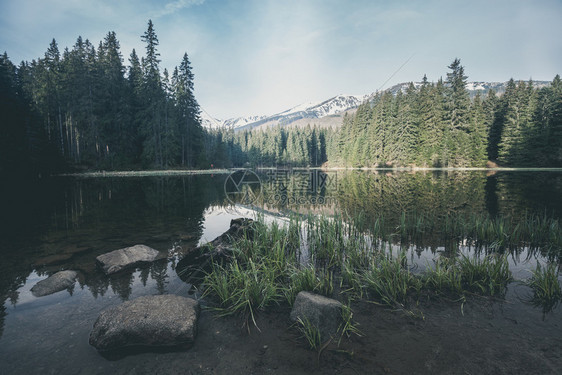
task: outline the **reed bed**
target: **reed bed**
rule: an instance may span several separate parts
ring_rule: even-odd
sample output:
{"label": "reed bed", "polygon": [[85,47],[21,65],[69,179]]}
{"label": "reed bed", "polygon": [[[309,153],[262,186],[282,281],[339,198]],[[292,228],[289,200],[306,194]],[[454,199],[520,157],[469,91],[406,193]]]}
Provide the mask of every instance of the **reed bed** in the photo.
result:
{"label": "reed bed", "polygon": [[[215,302],[214,309],[221,315],[240,314],[255,325],[255,314],[274,305],[283,304],[291,306],[300,291],[311,291],[349,303],[356,298],[408,311],[409,306],[416,306],[421,298],[447,298],[464,301],[471,295],[502,297],[513,278],[508,263],[508,253],[525,247],[536,249],[553,257],[559,256],[562,236],[558,221],[544,217],[527,216],[518,221],[507,218],[495,218],[473,215],[466,217],[452,215],[441,220],[421,215],[402,215],[399,225],[390,230],[383,217],[374,219],[370,228],[363,216],[352,218],[338,213],[332,217],[320,216],[293,217],[286,226],[275,223],[266,226],[262,217],[254,222],[253,236],[245,236],[235,244],[235,250],[230,263],[214,265],[203,279],[204,295],[212,297]],[[424,272],[416,273],[408,263],[405,249],[395,254],[396,244],[409,243],[432,236],[457,243],[457,251],[436,257]],[[537,289],[537,299],[544,293],[549,299],[560,300],[560,286],[551,268],[537,269],[529,285]],[[300,328],[311,345],[317,345],[316,333],[304,321]],[[458,250],[460,242],[471,244],[482,251],[467,256]],[[351,321],[352,311],[348,310],[348,333],[353,326]]]}

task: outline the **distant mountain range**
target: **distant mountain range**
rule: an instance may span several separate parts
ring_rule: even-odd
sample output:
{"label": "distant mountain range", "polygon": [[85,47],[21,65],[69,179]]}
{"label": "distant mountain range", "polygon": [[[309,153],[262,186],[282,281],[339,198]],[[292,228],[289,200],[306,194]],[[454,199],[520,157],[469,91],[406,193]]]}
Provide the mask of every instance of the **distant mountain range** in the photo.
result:
{"label": "distant mountain range", "polygon": [[[225,120],[221,120],[213,117],[205,112],[202,113],[202,125],[206,128],[212,129],[221,128],[232,128],[237,131],[242,130],[279,125],[283,126],[287,125],[298,126],[309,124],[317,124],[321,126],[336,126],[341,124],[341,119],[346,112],[354,111],[360,104],[376,95],[376,91],[374,93],[362,96],[358,95],[339,95],[320,102],[305,103],[273,115],[252,116],[233,118]],[[504,93],[507,86],[507,82],[467,82],[467,88],[472,98],[478,92],[485,94],[492,89],[500,94]],[[393,86],[385,90],[395,94],[399,91],[405,91],[411,82],[405,82]],[[547,81],[533,81],[534,86],[539,88],[551,84]],[[417,88],[421,86],[422,82],[414,82],[413,85]]]}

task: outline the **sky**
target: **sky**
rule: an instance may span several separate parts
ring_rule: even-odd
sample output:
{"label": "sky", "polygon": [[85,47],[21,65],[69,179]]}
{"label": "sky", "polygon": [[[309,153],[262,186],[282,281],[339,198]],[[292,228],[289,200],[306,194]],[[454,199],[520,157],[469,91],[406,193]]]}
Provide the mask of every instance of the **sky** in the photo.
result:
{"label": "sky", "polygon": [[171,71],[179,64],[184,53],[189,55],[195,77],[195,95],[202,109],[212,116],[222,119],[251,115],[275,114],[305,102],[321,101],[340,94],[365,95],[401,82],[420,81],[425,73],[431,82],[446,76],[448,64],[459,57],[469,81],[506,81],[510,79],[552,80],[562,69],[562,0],[378,1],[374,0],[12,0],[0,0],[0,53],[6,51],[14,64],[43,57],[52,39],[56,40],[61,51],[74,45],[79,35],[97,45],[109,31],[116,31],[126,66],[133,47],[141,57],[146,51],[140,36],[146,31],[148,20],[152,19],[159,42],[158,50],[161,55],[161,68]]}

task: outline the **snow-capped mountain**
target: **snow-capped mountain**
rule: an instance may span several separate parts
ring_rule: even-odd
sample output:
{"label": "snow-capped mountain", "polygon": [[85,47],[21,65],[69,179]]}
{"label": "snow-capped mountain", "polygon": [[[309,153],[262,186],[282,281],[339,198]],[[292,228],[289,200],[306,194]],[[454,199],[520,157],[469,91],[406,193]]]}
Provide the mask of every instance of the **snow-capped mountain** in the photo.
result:
{"label": "snow-capped mountain", "polygon": [[358,107],[368,96],[346,95],[339,95],[324,101],[307,103],[299,105],[285,111],[269,116],[256,116],[242,117],[225,120],[220,120],[212,117],[205,112],[202,113],[202,125],[207,128],[234,128],[235,130],[250,129],[262,125],[287,125],[301,119],[317,119],[329,116],[338,115],[348,110]]}
{"label": "snow-capped mountain", "polygon": [[[317,102],[305,103],[279,113],[269,116],[253,116],[234,118],[223,120],[215,119],[204,111],[201,115],[203,126],[210,129],[223,128],[232,128],[236,130],[250,129],[262,126],[266,127],[269,126],[294,124],[296,126],[305,125],[308,123],[324,123],[323,126],[334,126],[336,123],[341,125],[341,118],[345,112],[352,110],[358,107],[361,103],[374,97],[376,93],[361,96],[353,95],[339,95],[323,101]],[[499,94],[504,94],[508,82],[467,82],[466,87],[472,98],[478,91],[483,95],[492,89]],[[389,91],[395,94],[401,91],[405,93],[411,82],[405,82],[393,86],[383,91]],[[551,83],[547,81],[533,81],[533,85],[538,88],[544,87]],[[423,84],[420,82],[413,82],[414,88],[418,88]]]}
{"label": "snow-capped mountain", "polygon": [[232,128],[236,129],[242,127],[244,127],[250,124],[260,121],[270,116],[263,115],[261,116],[251,116],[234,118],[223,120],[215,118],[208,114],[207,112],[203,111],[201,114],[201,121],[204,128],[212,129],[223,128]]}
{"label": "snow-capped mountain", "polygon": [[355,108],[359,106],[367,96],[348,95],[340,95],[321,102],[305,103],[280,113],[275,116],[280,116],[292,118],[298,117],[299,118],[319,118],[332,115],[336,115],[352,108]]}

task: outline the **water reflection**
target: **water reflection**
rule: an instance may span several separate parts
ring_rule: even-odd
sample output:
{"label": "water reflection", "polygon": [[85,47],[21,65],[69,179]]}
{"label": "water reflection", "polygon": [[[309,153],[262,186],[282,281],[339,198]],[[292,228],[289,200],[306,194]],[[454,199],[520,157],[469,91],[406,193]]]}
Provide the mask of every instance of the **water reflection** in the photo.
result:
{"label": "water reflection", "polygon": [[[83,277],[79,287],[89,290],[93,297],[104,296],[109,288],[123,300],[130,298],[133,288],[133,271],[108,278],[99,272],[95,264],[95,257],[106,252],[140,243],[146,244],[161,251],[179,254],[181,250],[196,246],[203,232],[204,212],[208,206],[221,205],[224,199],[222,187],[224,176],[186,176],[169,178],[58,179],[46,185],[38,186],[38,190],[12,191],[8,200],[19,203],[7,205],[3,214],[12,215],[15,225],[1,228],[3,233],[9,229],[12,233],[0,237],[0,255],[2,259],[0,267],[0,299],[16,306],[22,288],[34,270],[40,278],[45,278],[62,269],[78,270]],[[169,277],[166,261],[155,263],[142,271],[141,279],[145,286],[149,278],[155,282],[157,293],[165,294]],[[40,215],[35,214],[38,204],[36,197],[41,197],[48,205],[43,204]],[[0,315],[0,327],[6,315],[6,309],[3,303]]]}
{"label": "water reflection", "polygon": [[[239,213],[225,214],[231,206],[224,192],[225,176],[196,175],[198,176],[86,179],[58,179],[32,188],[3,190],[2,200],[6,222],[1,228],[0,245],[0,298],[5,302],[0,309],[0,337],[7,312],[21,299],[22,288],[37,277],[44,278],[62,269],[72,269],[80,272],[79,286],[95,299],[111,294],[122,300],[131,299],[136,289],[154,285],[154,293],[169,293],[171,284],[177,277],[173,271],[174,261],[201,242],[211,240],[225,230],[231,217]],[[505,215],[542,214],[557,218],[562,215],[562,172],[500,172],[491,176],[481,172],[462,172],[440,171],[408,173],[366,172],[278,171],[259,171],[262,182],[261,211],[275,214],[304,213],[309,212],[331,214],[339,210],[351,214],[363,212],[366,226],[372,225],[374,218],[384,216],[386,226],[393,230],[400,222],[403,213],[418,213],[442,219],[453,213],[488,214],[493,217]],[[95,257],[103,253],[140,243],[168,253],[170,260],[155,263],[138,271],[132,270],[113,277],[106,277],[95,267]],[[432,240],[428,233],[424,243],[407,243],[418,257],[425,257],[428,249],[433,252],[458,250],[459,243],[449,244]]]}

